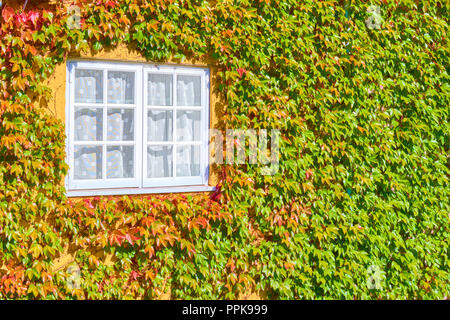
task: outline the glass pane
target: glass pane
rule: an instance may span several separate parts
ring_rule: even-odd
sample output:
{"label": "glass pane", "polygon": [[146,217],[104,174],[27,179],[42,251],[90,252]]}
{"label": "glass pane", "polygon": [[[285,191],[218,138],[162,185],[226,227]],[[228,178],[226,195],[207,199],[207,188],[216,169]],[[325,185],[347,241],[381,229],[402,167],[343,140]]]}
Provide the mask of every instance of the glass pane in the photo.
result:
{"label": "glass pane", "polygon": [[201,76],[195,76],[177,75],[177,106],[201,106]]}
{"label": "glass pane", "polygon": [[134,146],[107,146],[107,179],[120,178],[134,178]]}
{"label": "glass pane", "polygon": [[148,135],[148,141],[172,141],[173,137],[173,111],[163,110],[149,110],[148,113],[147,125]]}
{"label": "glass pane", "polygon": [[103,71],[99,70],[90,70],[76,69],[75,76],[75,103],[103,103]]}
{"label": "glass pane", "polygon": [[75,146],[74,153],[74,177],[76,180],[97,179],[102,179],[102,146]]}
{"label": "glass pane", "polygon": [[148,146],[147,151],[147,176],[150,178],[165,177],[169,177],[173,176],[173,161],[172,146]]}
{"label": "glass pane", "polygon": [[134,104],[134,98],[135,76],[134,72],[108,71],[108,103],[117,104]]}
{"label": "glass pane", "polygon": [[148,74],[148,105],[157,106],[172,106],[172,92],[173,80],[172,75],[158,74]]}
{"label": "glass pane", "polygon": [[177,136],[176,134],[177,141],[199,141],[201,136],[200,134],[201,120],[201,111],[186,111],[178,110],[177,113]]}
{"label": "glass pane", "polygon": [[134,109],[108,109],[107,120],[107,139],[110,141],[130,141],[134,140]]}
{"label": "glass pane", "polygon": [[103,134],[103,108],[75,108],[75,122],[74,133],[76,141],[101,141]]}
{"label": "glass pane", "polygon": [[177,154],[176,172],[177,176],[200,176],[200,146],[196,146],[178,146],[176,154]]}

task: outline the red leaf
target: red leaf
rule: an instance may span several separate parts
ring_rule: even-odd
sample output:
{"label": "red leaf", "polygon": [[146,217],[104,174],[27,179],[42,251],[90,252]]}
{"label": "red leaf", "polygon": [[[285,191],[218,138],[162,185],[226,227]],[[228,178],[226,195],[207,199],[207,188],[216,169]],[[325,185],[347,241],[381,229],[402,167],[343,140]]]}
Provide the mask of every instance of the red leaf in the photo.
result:
{"label": "red leaf", "polygon": [[203,228],[207,228],[206,227],[208,224],[208,220],[202,217],[197,218],[197,221],[196,221],[198,225],[202,226]]}
{"label": "red leaf", "polygon": [[126,233],[125,238],[131,245],[133,245],[133,242],[129,234],[127,234]]}
{"label": "red leaf", "polygon": [[136,280],[139,276],[140,278],[140,274],[134,270],[132,272],[131,270],[130,277],[134,280]]}
{"label": "red leaf", "polygon": [[247,71],[246,70],[242,68],[238,68],[237,71],[242,79],[243,73],[244,75]]}
{"label": "red leaf", "polygon": [[8,22],[12,19],[15,14],[14,9],[10,7],[5,7],[2,12],[3,21]]}
{"label": "red leaf", "polygon": [[93,204],[92,204],[90,199],[84,199],[84,201],[86,205],[87,208],[94,209],[94,208]]}
{"label": "red leaf", "polygon": [[37,27],[37,22],[40,17],[40,13],[37,11],[31,11],[30,13],[29,11],[28,17],[32,22],[35,28]]}
{"label": "red leaf", "polygon": [[37,50],[34,46],[30,46],[29,49],[30,53],[34,56],[37,54]]}

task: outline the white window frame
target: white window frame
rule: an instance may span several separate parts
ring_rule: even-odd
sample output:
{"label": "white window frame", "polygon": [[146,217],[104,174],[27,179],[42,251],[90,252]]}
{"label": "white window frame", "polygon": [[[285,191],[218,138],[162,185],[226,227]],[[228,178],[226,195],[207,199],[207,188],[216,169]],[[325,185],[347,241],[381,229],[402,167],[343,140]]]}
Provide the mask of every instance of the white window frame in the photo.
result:
{"label": "white window frame", "polygon": [[[209,166],[209,72],[207,68],[123,62],[112,62],[93,60],[72,60],[67,62],[66,82],[66,161],[70,167],[65,183],[68,196],[87,196],[133,194],[181,192],[213,191],[213,187],[208,186]],[[173,110],[173,137],[175,141],[176,131],[176,110],[201,110],[201,140],[197,142],[166,142],[175,148],[182,144],[198,144],[200,148],[200,176],[194,177],[176,177],[176,150],[173,151],[173,170],[174,177],[156,178],[147,178],[147,145],[152,143],[147,141],[147,112],[150,108]],[[135,140],[131,142],[104,141],[96,142],[74,140],[75,106],[96,107],[103,107],[103,137],[106,138],[107,126],[107,108],[134,108],[134,128]],[[102,179],[84,180],[74,180],[74,153],[75,145],[103,145],[102,168]],[[75,103],[75,69],[103,70],[103,103],[92,103],[87,104]],[[106,149],[108,145],[134,145],[134,163],[135,177],[123,179],[106,179]],[[128,71],[135,72],[135,105],[108,104],[107,97],[107,70],[114,71]],[[172,99],[172,106],[147,106],[147,99],[148,73],[173,74]],[[201,76],[201,107],[176,107],[177,97],[177,78],[178,74]]]}

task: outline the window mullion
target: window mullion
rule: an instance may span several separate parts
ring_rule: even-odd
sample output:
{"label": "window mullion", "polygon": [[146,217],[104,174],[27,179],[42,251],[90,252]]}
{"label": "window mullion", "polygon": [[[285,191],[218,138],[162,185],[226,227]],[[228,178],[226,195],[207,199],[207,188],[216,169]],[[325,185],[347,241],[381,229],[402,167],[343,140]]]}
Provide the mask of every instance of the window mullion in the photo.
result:
{"label": "window mullion", "polygon": [[[139,167],[140,165],[139,180],[139,187],[143,188],[144,179],[146,172],[146,168],[144,167],[146,152],[146,148],[147,136],[145,130],[146,112],[147,114],[145,95],[147,90],[146,79],[146,73],[144,69],[144,66],[140,66],[141,78],[141,82],[138,88],[142,91],[136,93],[136,96],[140,98],[139,104],[135,107],[140,110],[137,110],[136,115],[141,114],[141,118],[142,118],[140,126],[140,132],[137,132],[135,138],[136,142],[136,146],[140,148],[140,160]],[[138,159],[137,157],[136,163]],[[137,162],[136,167],[137,169]]]}
{"label": "window mullion", "polygon": [[173,127],[172,139],[173,143],[172,152],[172,163],[173,165],[172,174],[174,178],[178,175],[176,173],[177,157],[176,159],[177,151],[176,137],[177,129],[177,107],[176,109],[177,101],[177,73],[178,72],[174,71],[173,78],[173,99],[172,103],[173,109],[173,124],[172,129]]}
{"label": "window mullion", "polygon": [[205,109],[206,101],[206,78],[204,73],[201,77],[201,88],[200,86],[201,94],[201,106],[202,108],[200,116],[200,126],[201,130],[200,135],[201,144],[200,151],[200,173],[203,179],[205,175],[206,164],[205,161],[205,154],[208,154],[208,147],[204,144],[207,140],[206,136],[208,136],[206,123],[207,119],[207,114]]}
{"label": "window mullion", "polygon": [[107,158],[106,160],[107,154],[107,148],[106,144],[107,138],[107,88],[107,69],[104,69],[103,72],[103,126],[102,139],[103,143],[102,152],[103,153],[102,160],[102,180],[106,182],[106,172]]}

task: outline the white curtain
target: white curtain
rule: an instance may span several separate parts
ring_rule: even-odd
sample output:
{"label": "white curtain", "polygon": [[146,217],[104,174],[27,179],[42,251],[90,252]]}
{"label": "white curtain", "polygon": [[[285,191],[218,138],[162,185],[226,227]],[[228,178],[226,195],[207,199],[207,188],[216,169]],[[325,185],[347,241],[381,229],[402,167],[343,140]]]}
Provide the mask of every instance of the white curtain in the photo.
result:
{"label": "white curtain", "polygon": [[108,141],[130,141],[134,140],[134,109],[109,109],[107,117],[108,124],[107,125],[107,137]]}
{"label": "white curtain", "polygon": [[[178,75],[177,80],[177,106],[201,106],[201,77],[197,76],[192,76]],[[177,110],[177,128],[176,137],[177,141],[200,141],[201,112],[199,111]],[[176,151],[177,160],[176,171],[177,176],[196,176],[200,175],[200,148],[198,145],[184,146],[178,145]]]}
{"label": "white curtain", "polygon": [[[102,147],[76,146],[74,152],[74,178],[78,180],[91,179],[101,179],[102,173]],[[76,110],[75,115],[75,125],[74,132],[75,140],[80,141],[102,141],[103,115],[101,108],[84,108]],[[102,102],[103,87],[102,84],[103,75],[102,71],[94,70],[76,70],[75,77],[75,103],[95,103]]]}
{"label": "white curtain", "polygon": [[102,140],[102,131],[103,125],[102,120],[103,118],[102,109],[86,108],[76,110],[75,115],[75,140],[80,141],[97,141]]}
{"label": "white curtain", "polygon": [[134,146],[113,146],[107,148],[107,179],[116,178],[130,178],[134,176]]}
{"label": "white curtain", "polygon": [[177,176],[200,176],[200,146],[196,145],[194,146],[177,146],[177,162],[176,166]]}
{"label": "white curtain", "polygon": [[108,150],[107,155],[107,178],[121,178],[124,176],[123,163],[123,156],[121,151],[116,149],[114,150]]}
{"label": "white curtain", "polygon": [[172,165],[173,166],[172,146],[149,146],[147,150],[147,174],[149,178],[168,177],[174,176],[173,175]]}
{"label": "white curtain", "polygon": [[[134,137],[134,109],[108,109],[106,123],[106,137],[103,137],[103,108],[79,108],[75,113],[75,125],[74,132],[76,141],[132,141]],[[103,102],[103,71],[95,70],[76,70],[75,93],[75,103],[94,103]],[[134,72],[109,71],[108,75],[107,86],[108,104],[134,104]],[[75,179],[100,179],[102,172],[102,147],[84,147],[75,152]],[[134,150],[132,146],[118,147],[108,147],[106,154],[107,160],[107,178],[116,178],[133,177],[134,169]]]}
{"label": "white curtain", "polygon": [[[75,140],[80,141],[102,141],[102,126],[103,111],[101,108],[95,109],[88,109],[84,108],[76,112],[75,117]],[[133,135],[134,131],[133,125],[134,115],[134,110],[118,109],[112,109],[108,111],[107,122],[107,141],[129,141],[134,139]],[[127,176],[132,177],[133,163],[126,162],[126,159],[132,157],[134,153],[126,148],[134,148],[132,147],[123,147],[113,150],[108,150],[107,155],[108,162],[107,173],[107,178],[121,178]],[[76,158],[75,167],[80,168],[80,174],[75,179],[95,179],[96,173],[96,154],[94,150],[86,149],[88,153],[82,153]],[[101,172],[101,164],[99,164],[99,169]],[[127,155],[121,154],[127,152]]]}
{"label": "white curtain", "polygon": [[200,139],[201,111],[193,111],[177,110],[177,141],[199,141]]}
{"label": "white curtain", "polygon": [[[200,146],[196,145],[190,145],[186,146],[178,145],[176,148],[176,154],[174,155],[172,146],[149,146],[147,150],[147,174],[149,178],[168,177],[173,176],[172,168],[173,164],[173,156],[177,156],[177,164],[176,166],[177,176],[196,176],[200,175]],[[173,137],[173,122],[174,110],[155,110],[153,109],[148,111],[147,119],[148,135],[148,141],[158,142],[161,141],[172,141]],[[201,111],[195,110],[177,110],[176,115],[177,127],[175,141],[201,141]],[[148,104],[155,106],[168,106],[172,105],[171,97],[172,89],[172,75],[160,75],[150,74],[148,85]],[[201,106],[201,77],[197,76],[189,76],[179,75],[177,78],[177,106]]]}
{"label": "white curtain", "polygon": [[173,111],[165,110],[149,110],[148,113],[147,123],[148,137],[148,141],[172,141],[173,131]]}
{"label": "white curtain", "polygon": [[107,137],[109,141],[119,141],[123,140],[124,122],[127,119],[122,119],[122,114],[121,110],[115,111],[117,110],[112,110],[114,111],[108,111],[108,115],[107,117],[108,121],[107,132]]}
{"label": "white curtain", "polygon": [[75,167],[74,174],[75,179],[79,180],[90,179],[101,179],[102,173],[102,147],[85,147],[77,146],[75,149],[74,163]]}
{"label": "white curtain", "polygon": [[177,82],[177,106],[201,106],[201,77],[197,76],[189,76],[179,75]]}
{"label": "white curtain", "polygon": [[75,81],[75,103],[101,103],[103,99],[103,80],[103,75],[102,71],[92,70],[76,70]]}
{"label": "white curtain", "polygon": [[[108,141],[132,141],[134,138],[134,130],[133,126],[134,114],[134,110],[128,109],[110,109],[108,112],[108,116],[107,137]],[[133,147],[129,146],[125,146],[121,147],[108,147],[107,156],[107,178],[117,178],[132,177],[133,165],[132,157],[134,153],[133,151]]]}
{"label": "white curtain", "polygon": [[[107,117],[107,141],[129,141],[134,139],[134,110],[126,109],[109,109]],[[108,88],[108,103],[113,104],[134,104],[134,72],[109,71],[107,84]],[[125,178],[133,176],[133,166],[129,159],[134,153],[132,147],[118,147],[108,147],[107,152],[107,178],[111,179],[118,178]]]}
{"label": "white curtain", "polygon": [[130,72],[108,71],[108,103],[119,104],[134,104],[134,73]]}
{"label": "white curtain", "polygon": [[168,106],[172,105],[172,86],[173,84],[172,75],[149,74],[148,89],[148,105],[157,106]]}

